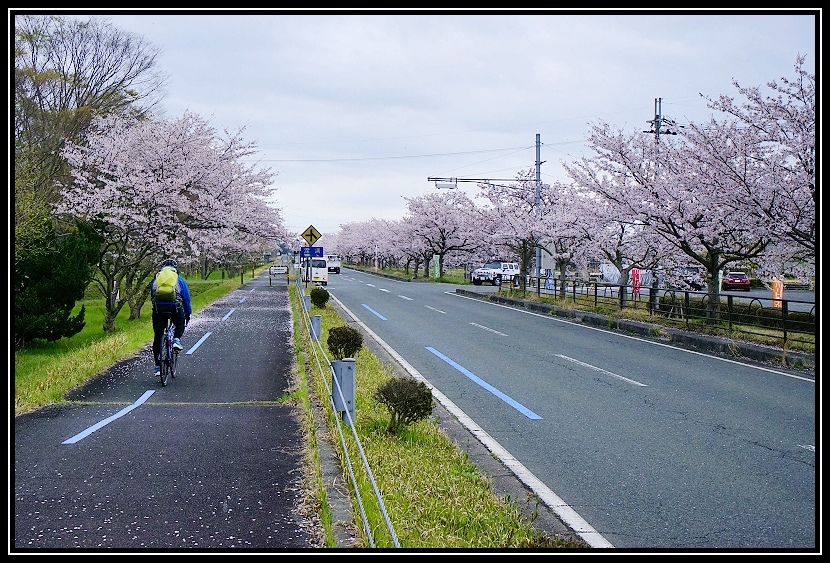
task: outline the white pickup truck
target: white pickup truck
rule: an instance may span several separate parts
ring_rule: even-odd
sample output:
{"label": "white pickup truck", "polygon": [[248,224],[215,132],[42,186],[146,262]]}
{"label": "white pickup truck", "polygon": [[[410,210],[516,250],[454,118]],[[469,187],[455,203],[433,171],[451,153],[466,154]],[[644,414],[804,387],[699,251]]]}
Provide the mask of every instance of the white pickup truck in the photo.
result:
{"label": "white pickup truck", "polygon": [[510,283],[520,275],[520,269],[518,263],[495,260],[485,264],[484,266],[475,270],[472,274],[472,283],[475,285],[480,285],[485,282],[489,283],[495,286],[499,286],[504,282]]}

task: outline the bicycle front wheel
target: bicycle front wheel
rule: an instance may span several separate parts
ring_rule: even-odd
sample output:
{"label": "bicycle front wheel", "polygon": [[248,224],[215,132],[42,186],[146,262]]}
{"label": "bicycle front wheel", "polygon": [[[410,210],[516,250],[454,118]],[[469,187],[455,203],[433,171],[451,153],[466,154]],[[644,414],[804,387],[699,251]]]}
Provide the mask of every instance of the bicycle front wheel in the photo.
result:
{"label": "bicycle front wheel", "polygon": [[172,351],[171,355],[170,368],[170,375],[174,378],[176,377],[177,369],[177,365],[179,353],[178,351]]}

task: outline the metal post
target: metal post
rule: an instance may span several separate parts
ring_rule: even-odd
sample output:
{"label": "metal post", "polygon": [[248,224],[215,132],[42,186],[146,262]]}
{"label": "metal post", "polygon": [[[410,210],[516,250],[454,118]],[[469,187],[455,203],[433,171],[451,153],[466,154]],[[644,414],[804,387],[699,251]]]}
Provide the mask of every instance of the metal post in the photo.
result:
{"label": "metal post", "polygon": [[310,336],[313,341],[319,341],[320,337],[321,325],[321,315],[314,315],[310,317],[311,325],[310,329],[311,333]]}
{"label": "metal post", "polygon": [[[346,358],[341,360],[335,360],[331,362],[332,370],[333,374],[332,378],[332,397],[334,404],[335,410],[342,413],[343,418],[347,423],[354,419],[355,399],[355,364],[356,360],[352,358]],[[345,416],[345,411],[349,411],[349,417]]]}
{"label": "metal post", "polygon": [[[540,134],[536,133],[536,195],[535,199],[537,220],[541,220],[540,193],[541,186],[540,181],[540,167],[541,163],[540,158]],[[536,256],[536,263],[537,293],[538,297],[541,293],[541,246],[538,244],[542,241],[537,241]]]}

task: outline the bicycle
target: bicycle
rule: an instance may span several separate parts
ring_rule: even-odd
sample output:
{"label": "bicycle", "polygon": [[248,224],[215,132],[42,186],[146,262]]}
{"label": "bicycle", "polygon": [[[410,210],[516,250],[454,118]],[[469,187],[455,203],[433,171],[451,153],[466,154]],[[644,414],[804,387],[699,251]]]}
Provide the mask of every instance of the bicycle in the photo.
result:
{"label": "bicycle", "polygon": [[176,378],[176,369],[179,351],[173,347],[174,331],[175,326],[171,319],[168,319],[167,327],[162,336],[159,358],[160,362],[160,369],[159,376],[161,385],[166,387],[169,377]]}

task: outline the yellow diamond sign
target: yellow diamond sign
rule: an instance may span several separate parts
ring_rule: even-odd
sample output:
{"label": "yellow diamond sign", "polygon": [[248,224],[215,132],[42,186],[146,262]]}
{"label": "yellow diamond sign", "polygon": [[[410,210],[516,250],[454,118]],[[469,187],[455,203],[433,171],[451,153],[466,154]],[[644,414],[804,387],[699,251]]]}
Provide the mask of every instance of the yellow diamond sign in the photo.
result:
{"label": "yellow diamond sign", "polygon": [[301,235],[304,240],[312,247],[316,241],[322,236],[320,232],[311,224]]}

